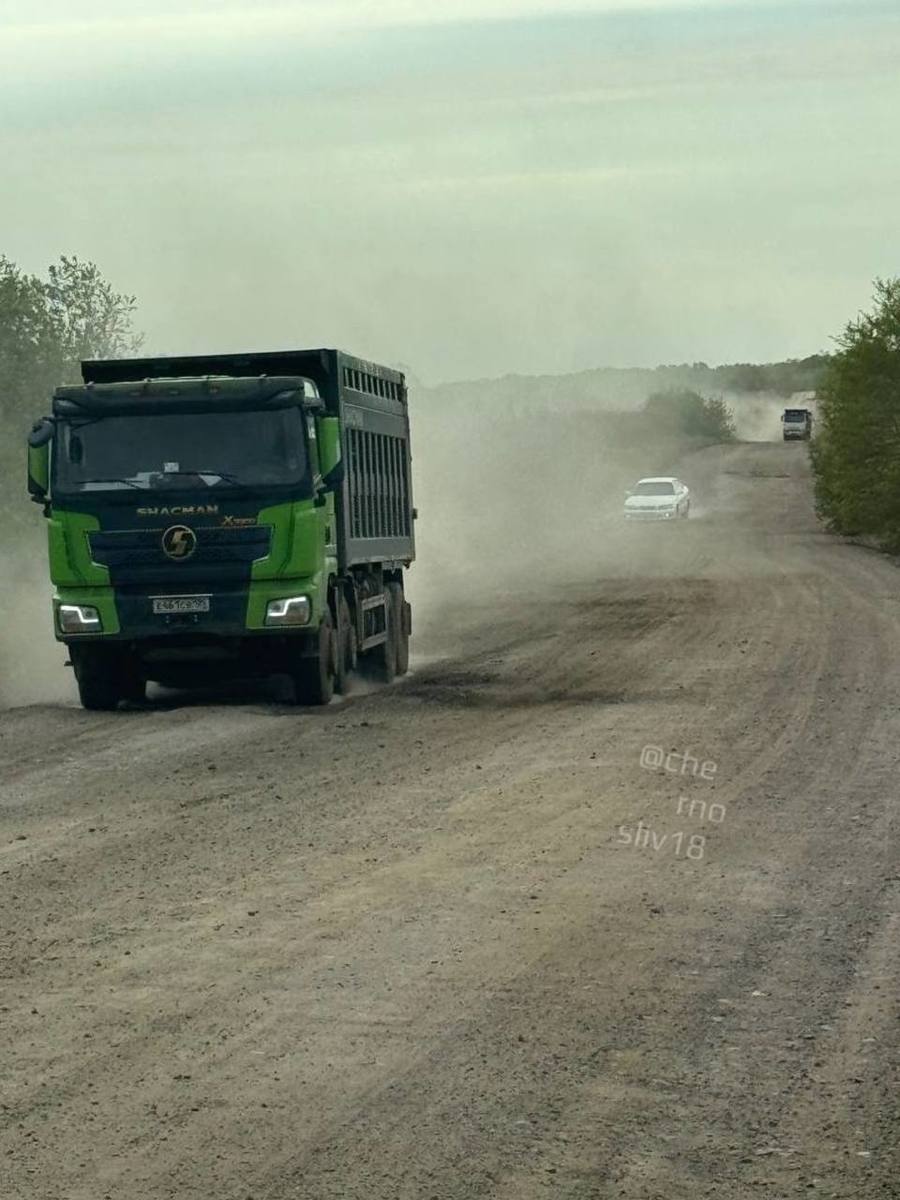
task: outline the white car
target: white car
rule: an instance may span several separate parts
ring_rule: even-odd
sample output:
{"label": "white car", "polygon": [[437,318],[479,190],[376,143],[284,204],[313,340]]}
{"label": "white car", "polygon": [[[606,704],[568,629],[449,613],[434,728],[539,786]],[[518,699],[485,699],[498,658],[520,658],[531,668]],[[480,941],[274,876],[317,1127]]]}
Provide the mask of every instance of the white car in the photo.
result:
{"label": "white car", "polygon": [[624,518],[639,520],[666,520],[687,518],[690,510],[690,495],[688,487],[675,477],[649,477],[640,480],[627,494],[624,507]]}

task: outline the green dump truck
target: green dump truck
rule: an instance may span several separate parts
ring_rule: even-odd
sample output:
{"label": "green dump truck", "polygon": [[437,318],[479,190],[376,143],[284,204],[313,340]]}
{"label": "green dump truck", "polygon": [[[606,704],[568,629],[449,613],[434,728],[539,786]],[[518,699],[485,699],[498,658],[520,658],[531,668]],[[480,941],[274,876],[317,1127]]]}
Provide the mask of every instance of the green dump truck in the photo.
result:
{"label": "green dump truck", "polygon": [[28,441],[28,489],[47,516],[56,638],[67,646],[84,708],[111,711],[123,700],[142,700],[147,681],[183,688],[221,678],[287,676],[296,703],[327,704],[335,691],[346,691],[357,664],[387,682],[408,669],[411,610],[404,593],[404,573],[415,557],[407,390],[403,374],[331,348],[278,352],[83,362],[83,385],[58,387],[53,396],[51,415],[35,424]]}

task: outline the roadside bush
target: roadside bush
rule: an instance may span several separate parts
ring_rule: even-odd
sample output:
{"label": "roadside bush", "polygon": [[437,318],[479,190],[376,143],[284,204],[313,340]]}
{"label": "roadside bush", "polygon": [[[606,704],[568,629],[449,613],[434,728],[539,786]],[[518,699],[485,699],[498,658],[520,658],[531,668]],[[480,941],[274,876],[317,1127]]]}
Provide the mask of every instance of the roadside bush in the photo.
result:
{"label": "roadside bush", "polygon": [[734,441],[735,429],[733,415],[722,398],[706,398],[694,391],[687,389],[672,389],[652,394],[645,403],[644,414],[656,425],[687,438],[715,442]]}
{"label": "roadside bush", "polygon": [[830,360],[818,393],[818,422],[811,450],[818,510],[833,531],[847,535],[871,535],[887,550],[900,553],[900,278],[876,281],[873,310],[851,321],[836,340],[840,350]]}

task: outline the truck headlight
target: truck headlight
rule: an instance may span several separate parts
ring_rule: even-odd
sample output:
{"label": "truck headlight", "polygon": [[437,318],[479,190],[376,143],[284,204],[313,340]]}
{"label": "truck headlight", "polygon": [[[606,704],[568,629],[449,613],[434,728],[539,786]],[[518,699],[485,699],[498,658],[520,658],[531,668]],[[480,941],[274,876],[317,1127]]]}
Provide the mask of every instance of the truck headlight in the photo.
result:
{"label": "truck headlight", "polygon": [[60,631],[64,634],[94,633],[102,631],[102,622],[98,610],[92,606],[63,604],[58,606],[58,620]]}
{"label": "truck headlight", "polygon": [[312,606],[309,596],[304,595],[269,601],[267,605],[265,622],[266,626],[304,626],[310,623],[312,611]]}

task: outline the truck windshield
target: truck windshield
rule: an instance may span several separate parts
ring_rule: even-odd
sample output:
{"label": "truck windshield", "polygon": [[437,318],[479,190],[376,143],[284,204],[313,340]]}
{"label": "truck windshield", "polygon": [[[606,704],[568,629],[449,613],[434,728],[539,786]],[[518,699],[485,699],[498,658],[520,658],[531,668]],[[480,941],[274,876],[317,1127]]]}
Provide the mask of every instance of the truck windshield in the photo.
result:
{"label": "truck windshield", "polygon": [[303,415],[298,407],[288,409],[193,413],[151,413],[93,417],[61,423],[55,454],[55,488],[62,492],[182,489],[243,487],[254,488],[305,484],[309,481],[308,459],[303,430]]}
{"label": "truck windshield", "polygon": [[804,410],[785,410],[784,415],[784,421],[790,423],[805,423],[807,418],[807,412]]}

